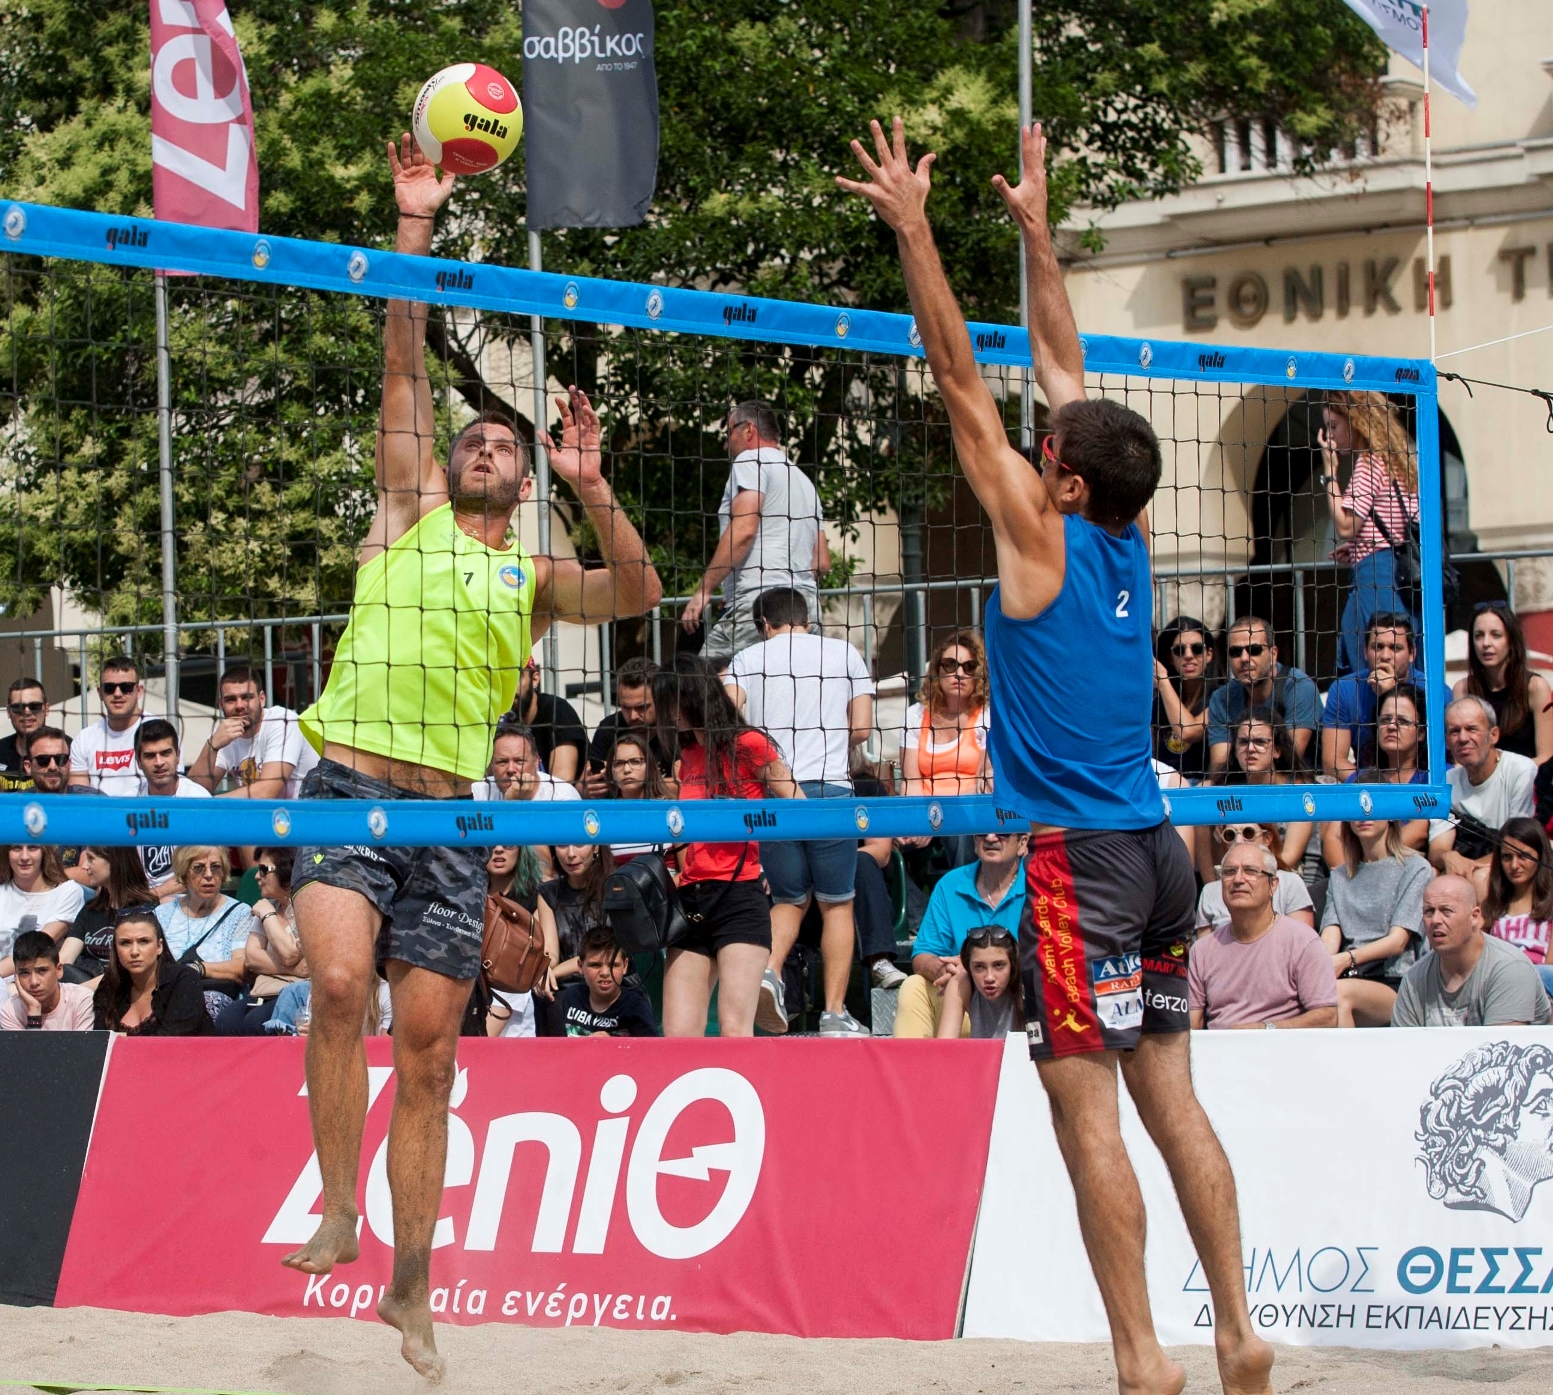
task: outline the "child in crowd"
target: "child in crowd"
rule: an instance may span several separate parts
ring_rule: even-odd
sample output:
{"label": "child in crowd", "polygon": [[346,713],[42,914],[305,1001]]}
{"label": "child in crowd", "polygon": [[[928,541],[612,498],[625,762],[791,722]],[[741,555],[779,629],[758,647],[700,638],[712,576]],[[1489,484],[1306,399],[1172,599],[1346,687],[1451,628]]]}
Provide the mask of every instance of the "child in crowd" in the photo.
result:
{"label": "child in crowd", "polygon": [[579,954],[579,975],[563,988],[559,995],[567,1036],[660,1036],[649,1000],[642,990],[624,981],[629,962],[606,927],[592,927],[584,934]]}
{"label": "child in crowd", "polygon": [[959,1039],[963,1016],[969,1012],[972,1039],[1002,1038],[1025,1027],[1017,941],[1009,931],[997,926],[985,926],[970,932],[961,948],[960,961],[964,971],[950,978],[944,989],[944,1002],[938,1035],[940,1039]]}

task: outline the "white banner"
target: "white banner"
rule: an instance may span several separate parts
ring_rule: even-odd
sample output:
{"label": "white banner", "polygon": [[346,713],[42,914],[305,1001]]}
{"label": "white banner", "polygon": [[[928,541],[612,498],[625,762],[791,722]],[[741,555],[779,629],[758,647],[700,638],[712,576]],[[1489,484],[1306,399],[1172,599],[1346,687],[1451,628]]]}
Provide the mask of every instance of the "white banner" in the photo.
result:
{"label": "white banner", "polygon": [[[1436,83],[1472,107],[1476,106],[1477,96],[1458,71],[1468,15],[1468,0],[1431,0],[1427,7],[1431,84]],[[1368,24],[1389,48],[1422,69],[1423,5],[1417,0],[1345,0],[1346,4]]]}
{"label": "white banner", "polygon": [[[1246,1284],[1254,1327],[1274,1342],[1404,1349],[1535,1346],[1553,1343],[1553,1031],[1543,1028],[1198,1033],[1191,1045],[1196,1089],[1226,1148],[1238,1185]],[[965,1312],[964,1335],[1097,1343],[1109,1336],[1043,1092],[1022,1040],[1014,1036],[1005,1055]],[[1164,1344],[1212,1343],[1212,1312],[1207,1289],[1163,1163],[1123,1090],[1123,1135],[1139,1176],[1148,1216],[1147,1271],[1157,1330]]]}

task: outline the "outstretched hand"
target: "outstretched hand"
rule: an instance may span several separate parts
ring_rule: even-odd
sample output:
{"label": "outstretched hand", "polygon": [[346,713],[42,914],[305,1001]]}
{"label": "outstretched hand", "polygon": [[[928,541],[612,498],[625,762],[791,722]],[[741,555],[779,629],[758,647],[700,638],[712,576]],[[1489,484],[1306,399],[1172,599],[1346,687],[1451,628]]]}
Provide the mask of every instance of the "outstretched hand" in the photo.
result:
{"label": "outstretched hand", "polygon": [[576,489],[602,479],[601,430],[598,416],[585,392],[574,385],[569,387],[567,395],[556,399],[562,422],[561,443],[558,447],[548,432],[539,431],[536,436],[548,451],[552,470],[566,480]]}
{"label": "outstretched hand", "polygon": [[864,172],[871,178],[866,182],[836,177],[837,187],[869,199],[881,219],[897,231],[919,220],[925,220],[925,206],[930,187],[930,169],[936,158],[935,153],[924,154],[913,169],[907,156],[902,119],[893,118],[893,142],[887,142],[881,124],[876,120],[869,122],[878,159],[871,157],[860,140],[853,139],[851,148]]}
{"label": "outstretched hand", "polygon": [[393,141],[386,143],[393,179],[396,200],[400,213],[428,218],[437,212],[454,189],[456,181],[454,174],[444,173],[439,179],[433,163],[421,150],[409,132],[404,132],[397,149]]}
{"label": "outstretched hand", "polygon": [[1011,186],[1001,173],[992,177],[992,185],[1000,193],[1013,216],[1022,226],[1045,229],[1048,217],[1048,196],[1046,162],[1046,141],[1041,123],[1037,121],[1027,128],[1020,127],[1021,152],[1023,172],[1018,183]]}

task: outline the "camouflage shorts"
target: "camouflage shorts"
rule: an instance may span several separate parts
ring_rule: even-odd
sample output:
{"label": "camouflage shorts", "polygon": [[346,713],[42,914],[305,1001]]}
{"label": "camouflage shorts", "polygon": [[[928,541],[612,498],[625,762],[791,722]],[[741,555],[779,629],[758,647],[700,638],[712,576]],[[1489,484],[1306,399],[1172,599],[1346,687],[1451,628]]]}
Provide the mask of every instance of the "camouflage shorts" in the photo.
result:
{"label": "camouflage shorts", "polygon": [[[375,906],[384,918],[376,950],[380,966],[392,958],[459,980],[475,979],[479,972],[488,879],[485,864],[489,854],[487,847],[459,845],[420,848],[387,846],[299,847],[293,877],[293,893],[313,881],[355,892]],[[322,760],[303,782],[302,798],[371,800],[427,798],[359,774],[334,761]]]}

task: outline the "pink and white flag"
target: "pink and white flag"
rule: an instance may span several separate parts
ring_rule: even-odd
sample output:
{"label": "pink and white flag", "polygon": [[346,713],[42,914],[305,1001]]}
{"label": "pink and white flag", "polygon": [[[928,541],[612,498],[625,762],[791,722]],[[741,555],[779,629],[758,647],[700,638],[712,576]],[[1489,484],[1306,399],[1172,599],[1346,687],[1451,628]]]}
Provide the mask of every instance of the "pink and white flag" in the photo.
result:
{"label": "pink and white flag", "polygon": [[157,219],[253,232],[257,231],[259,185],[254,143],[252,108],[245,69],[225,0],[150,0],[152,148],[154,208]]}

